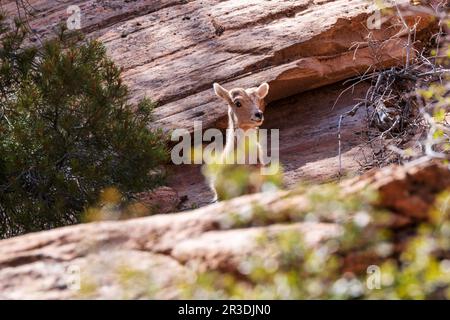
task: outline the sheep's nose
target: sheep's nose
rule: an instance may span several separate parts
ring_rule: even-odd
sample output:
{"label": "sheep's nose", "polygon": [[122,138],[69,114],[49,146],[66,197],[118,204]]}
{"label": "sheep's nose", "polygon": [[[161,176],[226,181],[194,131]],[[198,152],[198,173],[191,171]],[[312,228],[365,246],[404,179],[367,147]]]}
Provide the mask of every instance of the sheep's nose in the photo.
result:
{"label": "sheep's nose", "polygon": [[257,119],[262,119],[263,117],[263,113],[260,111],[259,111],[254,114]]}

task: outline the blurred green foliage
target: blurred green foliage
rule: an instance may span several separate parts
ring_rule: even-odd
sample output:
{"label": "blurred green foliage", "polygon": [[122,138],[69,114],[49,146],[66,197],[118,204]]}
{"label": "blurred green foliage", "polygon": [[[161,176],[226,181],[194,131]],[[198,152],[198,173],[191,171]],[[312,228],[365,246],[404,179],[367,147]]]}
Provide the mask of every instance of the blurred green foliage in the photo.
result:
{"label": "blurred green foliage", "polygon": [[[338,212],[346,210],[344,219],[336,218],[342,222],[343,229],[340,235],[324,241],[317,246],[308,245],[301,233],[295,230],[263,235],[259,240],[258,249],[246,259],[241,262],[237,273],[206,272],[198,274],[192,282],[185,282],[180,285],[184,298],[197,299],[450,299],[450,192],[444,192],[437,200],[433,210],[430,214],[431,220],[417,227],[417,232],[408,232],[400,236],[387,227],[391,214],[368,204],[372,196],[353,195],[344,197],[327,191],[331,186],[318,187],[315,192],[306,194],[311,201],[313,208],[323,208],[328,205]],[[294,209],[291,215],[293,220],[314,221],[324,221],[319,212],[310,211],[306,214],[301,210],[296,217]],[[379,286],[371,286],[372,280],[378,275]],[[378,269],[379,274],[375,275],[371,272],[372,268]]]}
{"label": "blurred green foliage", "polygon": [[283,178],[281,167],[276,174],[266,175],[262,174],[260,166],[244,165],[214,164],[214,163],[203,167],[203,173],[208,178],[213,178],[215,182],[215,186],[219,200],[228,200],[242,195],[255,193],[258,192],[271,192],[282,188]]}
{"label": "blurred green foliage", "polygon": [[251,131],[247,132],[243,135],[236,131],[235,136],[237,140],[232,151],[226,151],[222,154],[214,154],[212,158],[202,168],[202,172],[209,181],[213,182],[219,200],[228,200],[240,196],[260,192],[272,192],[281,188],[283,184],[283,168],[277,159],[271,159],[271,162],[264,166],[256,160],[262,161],[259,157],[259,141],[258,133]]}
{"label": "blurred green foliage", "polygon": [[145,98],[134,107],[128,101],[128,90],[120,78],[121,70],[107,57],[105,48],[98,41],[85,41],[78,37],[64,32],[54,39],[35,47],[27,40],[28,32],[26,27],[18,21],[10,28],[5,15],[0,15],[0,239],[31,231],[36,231],[79,222],[82,211],[96,200],[101,190],[113,185],[123,192],[124,198],[130,197],[132,193],[150,189],[160,183],[163,177],[158,171],[158,166],[166,160],[168,154],[162,132],[148,129],[155,104]]}
{"label": "blurred green foliage", "polygon": [[[119,269],[108,264],[121,298],[129,299],[144,298],[157,298],[161,292],[169,292],[175,297],[187,299],[450,299],[450,191],[443,192],[437,197],[427,220],[420,223],[411,223],[405,227],[395,227],[396,216],[391,212],[377,206],[377,194],[370,189],[353,194],[343,194],[336,184],[309,186],[305,185],[285,195],[286,202],[300,195],[307,200],[307,206],[299,206],[298,200],[279,211],[282,207],[277,206],[272,210],[255,205],[249,205],[248,221],[234,215],[236,219],[226,224],[226,228],[239,228],[244,226],[269,225],[282,222],[293,227],[276,232],[267,230],[256,239],[256,246],[249,255],[240,258],[236,270],[227,272],[223,271],[194,272],[186,275],[173,274],[173,283],[160,283],[152,276],[151,269],[143,271],[130,264],[121,265]],[[314,245],[305,238],[305,230],[296,229],[294,222],[313,223],[335,222],[342,227],[340,232],[330,234]],[[86,276],[82,278],[81,297],[94,297],[101,286],[100,276]]]}
{"label": "blurred green foliage", "polygon": [[[417,92],[423,99],[423,108],[430,116],[430,120],[428,120],[431,128],[428,132],[428,137],[426,144],[430,145],[432,151],[436,152],[433,156],[449,160],[449,156],[450,146],[450,125],[449,121],[450,103],[450,93],[449,89],[450,77],[450,73],[447,71],[440,76],[440,80],[428,86],[418,89]],[[439,64],[447,68],[448,71],[450,66],[450,44],[444,43],[440,49],[440,53],[433,49],[432,55],[434,56],[439,55],[435,59]]]}
{"label": "blurred green foliage", "polygon": [[153,208],[148,206],[136,199],[127,199],[116,187],[109,187],[101,190],[97,203],[85,209],[81,218],[83,222],[90,222],[112,220],[122,220],[141,217],[151,215],[153,211]]}

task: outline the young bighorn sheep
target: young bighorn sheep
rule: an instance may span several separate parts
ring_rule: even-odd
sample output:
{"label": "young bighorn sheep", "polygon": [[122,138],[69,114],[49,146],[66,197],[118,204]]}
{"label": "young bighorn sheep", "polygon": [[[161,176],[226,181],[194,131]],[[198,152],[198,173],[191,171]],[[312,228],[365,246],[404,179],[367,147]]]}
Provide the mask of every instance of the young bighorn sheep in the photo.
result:
{"label": "young bighorn sheep", "polygon": [[[262,124],[264,120],[263,114],[265,107],[264,99],[267,95],[269,90],[269,85],[266,83],[261,84],[260,86],[247,89],[239,88],[235,88],[228,91],[217,83],[213,83],[214,93],[228,103],[228,124],[226,142],[222,155],[220,157],[221,164],[225,163],[228,156],[236,151],[236,148],[242,147],[235,143],[236,134],[235,133],[237,129],[241,129],[244,133],[251,129],[257,130]],[[215,178],[210,179],[210,186],[214,193],[214,197],[213,202],[217,201],[218,197],[215,185]],[[263,151],[258,143],[257,145],[258,151],[258,157],[261,164],[264,164],[262,159]]]}

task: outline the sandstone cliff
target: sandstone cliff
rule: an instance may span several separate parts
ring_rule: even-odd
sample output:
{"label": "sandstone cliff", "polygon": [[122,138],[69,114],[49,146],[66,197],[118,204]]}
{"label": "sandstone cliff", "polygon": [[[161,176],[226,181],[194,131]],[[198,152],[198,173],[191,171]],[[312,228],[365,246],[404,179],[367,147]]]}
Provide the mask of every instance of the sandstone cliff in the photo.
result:
{"label": "sandstone cliff", "polygon": [[[31,298],[45,299],[78,298],[137,298],[141,297],[180,298],[180,280],[187,284],[196,272],[212,271],[238,273],[245,277],[240,268],[250,254],[255,254],[258,237],[293,231],[302,234],[307,245],[315,246],[342,233],[343,223],[354,216],[356,212],[345,212],[344,218],[337,208],[319,216],[315,221],[309,221],[307,213],[314,213],[310,198],[301,189],[270,194],[255,194],[216,204],[188,212],[167,215],[160,215],[125,221],[90,223],[22,236],[0,241],[0,298],[16,299]],[[438,194],[450,186],[450,171],[445,167],[427,162],[406,167],[390,167],[341,183],[342,192],[347,195],[356,194],[370,187],[379,192],[379,201],[373,204],[389,212],[388,229],[401,230],[406,235],[415,230],[417,223],[431,219],[427,214]],[[378,261],[356,252],[348,252],[347,269],[358,271],[365,270],[367,266]],[[134,281],[130,284],[126,283],[127,275]],[[153,292],[148,291],[153,287],[158,289]],[[405,238],[401,237],[396,240],[401,242]]]}
{"label": "sandstone cliff", "polygon": [[[195,119],[203,122],[203,128],[225,126],[226,107],[214,96],[211,87],[215,81],[228,88],[252,86],[267,80],[271,87],[264,127],[280,129],[280,153],[285,172],[285,183],[288,188],[302,181],[325,181],[334,179],[338,171],[336,135],[339,115],[350,110],[357,100],[366,94],[367,84],[361,83],[342,95],[343,81],[375,68],[382,69],[402,64],[405,60],[405,39],[395,18],[385,20],[381,29],[368,30],[367,20],[377,8],[364,0],[301,0],[297,1],[179,0],[107,1],[80,0],[76,2],[82,13],[82,32],[104,42],[113,60],[124,68],[124,79],[130,87],[132,100],[147,96],[158,101],[155,126],[165,129],[186,128],[192,132]],[[256,250],[256,239],[262,234],[278,234],[292,229],[303,236],[307,244],[313,247],[342,233],[342,221],[332,212],[314,221],[292,218],[291,213],[310,211],[309,200],[302,189],[252,195],[186,212],[160,215],[126,221],[89,223],[0,241],[0,298],[137,298],[142,297],[179,298],[178,280],[187,281],[198,271],[213,271],[240,274],[241,263]],[[341,183],[338,190],[344,194],[357,194],[368,186],[380,193],[380,201],[371,205],[385,209],[390,217],[388,228],[414,232],[418,223],[429,219],[428,213],[437,195],[450,186],[449,168],[428,162],[405,167],[387,167]],[[184,198],[183,209],[206,205],[211,195],[197,166],[169,167],[171,185]],[[36,33],[36,38],[50,36],[52,28],[67,18],[65,3],[41,0],[30,0],[35,16],[29,23]],[[359,161],[364,157],[364,147],[355,132],[361,129],[363,116],[358,113],[343,125],[343,169],[348,174],[360,173]],[[423,11],[410,6],[402,11],[408,24],[417,23],[417,39],[426,39],[434,26],[434,20]],[[148,295],[149,286],[134,285],[129,288],[123,278],[130,274],[142,275],[159,290]],[[370,263],[352,252],[347,255],[349,269],[364,269]],[[164,212],[174,211],[178,203],[171,189],[161,189],[159,194],[168,194],[172,200]],[[15,1],[4,1],[3,8],[12,14],[16,12]],[[71,285],[79,275],[82,282],[81,291]],[[349,218],[356,212],[348,212]]]}
{"label": "sandstone cliff", "polygon": [[[404,46],[406,39],[397,17],[387,15],[380,29],[368,29],[368,20],[378,8],[374,2],[363,0],[314,0],[280,1],[256,0],[246,1],[190,0],[102,1],[85,0],[76,2],[81,11],[81,26],[83,32],[104,42],[113,60],[124,68],[124,79],[129,86],[133,100],[146,96],[158,101],[159,105],[155,112],[156,126],[168,131],[177,128],[185,128],[192,131],[194,121],[202,121],[203,129],[226,126],[226,106],[213,94],[212,83],[219,82],[227,88],[253,86],[265,81],[271,85],[264,127],[280,129],[280,153],[285,172],[285,187],[291,187],[300,180],[324,181],[335,178],[338,170],[337,151],[337,128],[339,116],[350,109],[359,99],[364,97],[367,86],[363,83],[343,94],[335,106],[336,99],[347,86],[342,84],[342,80],[357,76],[376,68],[386,68],[403,64],[406,57]],[[207,204],[212,196],[197,165],[169,167],[173,177],[170,185],[184,198],[183,207],[190,208]],[[66,3],[40,0],[32,0],[30,9],[36,16],[29,21],[37,37],[50,36],[58,24],[65,23],[68,17]],[[360,113],[345,121],[342,128],[343,146],[343,172],[357,173],[366,151],[356,133],[363,127]],[[432,29],[436,21],[420,8],[412,5],[401,9],[406,22],[411,25],[417,22],[418,46]],[[14,15],[17,10],[15,1],[6,1],[2,7]]]}

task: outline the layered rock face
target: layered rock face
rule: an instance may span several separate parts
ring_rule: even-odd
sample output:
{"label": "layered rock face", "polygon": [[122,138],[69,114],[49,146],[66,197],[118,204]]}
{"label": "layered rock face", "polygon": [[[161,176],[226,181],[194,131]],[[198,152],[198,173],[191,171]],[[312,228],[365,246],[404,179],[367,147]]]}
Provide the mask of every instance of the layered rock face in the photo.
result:
{"label": "layered rock face", "polygon": [[[91,223],[57,229],[0,241],[0,298],[126,298],[136,298],[150,295],[157,298],[179,298],[179,280],[188,282],[194,273],[200,271],[210,271],[240,273],[240,266],[257,247],[258,238],[262,235],[279,234],[286,231],[295,231],[302,234],[307,245],[315,246],[328,239],[338,236],[342,231],[341,220],[332,211],[317,221],[298,220],[292,221],[292,213],[308,210],[309,200],[300,192],[281,191],[277,193],[250,195],[187,212],[168,215],[158,215],[126,221]],[[419,221],[424,221],[436,195],[450,186],[450,171],[445,167],[429,162],[406,167],[388,167],[342,183],[342,192],[350,195],[371,186],[381,194],[376,205],[390,212],[393,218],[390,228],[414,228]],[[137,282],[127,283],[126,275],[137,275]],[[149,293],[151,286],[158,287],[157,291]],[[261,220],[261,209],[266,213],[265,219]],[[350,218],[354,212],[347,212]],[[354,257],[350,255],[350,265]]]}
{"label": "layered rock face", "polygon": [[[365,72],[372,67],[390,67],[405,61],[404,34],[399,33],[401,26],[397,18],[386,16],[382,29],[371,28],[369,17],[379,8],[368,0],[315,0],[281,1],[256,0],[246,1],[233,0],[223,1],[215,0],[201,1],[175,0],[159,1],[91,1],[70,2],[80,7],[82,30],[105,43],[112,58],[124,68],[124,78],[131,88],[131,95],[134,100],[147,96],[159,102],[160,106],[156,111],[157,125],[169,130],[182,127],[193,130],[193,120],[202,121],[205,128],[215,125],[218,120],[226,115],[226,108],[215,98],[211,89],[212,82],[218,82],[229,88],[254,86],[265,81],[272,85],[267,102],[273,101],[339,81]],[[29,1],[37,16],[29,22],[38,35],[49,36],[58,23],[66,23],[68,3],[45,1]],[[418,34],[429,27],[433,20],[430,16],[408,7],[402,11],[405,19],[411,26],[418,21],[417,30]],[[7,11],[14,13],[16,9],[14,0],[4,5]],[[368,44],[369,33],[371,42],[385,42],[377,48]]]}
{"label": "layered rock face", "polygon": [[[309,0],[287,1],[252,0],[191,0],[101,1],[87,0],[63,2],[32,0],[30,9],[35,15],[29,22],[37,36],[49,36],[59,23],[65,24],[69,16],[67,9],[69,4],[79,6],[82,30],[90,37],[97,38],[104,42],[113,60],[124,68],[123,78],[129,86],[132,101],[147,96],[159,102],[159,106],[155,111],[155,126],[168,131],[178,128],[193,130],[194,121],[201,121],[204,130],[211,127],[226,128],[227,106],[213,94],[212,82],[220,82],[225,88],[255,86],[266,80],[270,85],[264,128],[280,129],[280,153],[288,188],[301,179],[323,181],[335,177],[337,172],[337,126],[339,115],[349,110],[356,100],[364,97],[364,84],[345,94],[335,106],[336,99],[345,87],[339,81],[363,74],[374,68],[386,68],[405,63],[405,36],[397,17],[390,15],[397,9],[383,10],[380,30],[374,23],[374,14],[379,9],[373,0]],[[204,205],[212,199],[198,166],[183,166],[171,168],[174,175],[170,186],[188,200],[183,203],[185,208]],[[360,139],[353,134],[361,127],[361,115],[343,124],[343,172],[356,172],[363,155]],[[407,5],[400,9],[407,23],[411,25],[417,22],[417,40],[429,31],[434,23],[433,18],[418,7]],[[6,1],[2,7],[14,15],[17,10],[15,1]],[[338,82],[330,87],[323,87]]]}
{"label": "layered rock face", "polygon": [[[397,18],[386,16],[382,29],[370,28],[370,17],[378,7],[368,0],[320,0],[274,1],[261,0],[241,1],[236,0],[180,1],[78,1],[70,4],[78,5],[81,11],[81,26],[83,30],[105,43],[113,59],[124,68],[124,79],[130,84],[132,99],[148,96],[161,103],[156,112],[157,125],[167,129],[186,128],[193,129],[193,120],[202,121],[205,128],[213,126],[217,120],[226,115],[226,110],[213,94],[211,88],[212,82],[218,82],[230,88],[254,86],[265,81],[272,85],[267,102],[276,100],[342,80],[366,72],[371,66],[390,67],[403,62],[405,58],[403,34],[399,33],[401,26]],[[49,35],[57,24],[65,21],[68,4],[48,1],[29,1],[38,13],[31,23],[38,34]],[[418,33],[429,27],[434,19],[423,13],[412,11],[410,6],[403,13],[407,22],[411,25],[418,21],[417,29]],[[371,47],[368,42],[369,33],[371,41],[387,41],[379,48]],[[15,12],[15,4],[13,0],[5,9]]]}
{"label": "layered rock face", "polygon": [[[132,101],[147,96],[158,101],[154,125],[165,130],[184,128],[192,132],[194,121],[202,121],[203,129],[226,126],[226,106],[212,94],[212,82],[220,82],[225,88],[254,86],[264,81],[270,84],[264,128],[280,129],[280,154],[285,173],[286,186],[291,187],[301,180],[323,181],[335,178],[338,170],[337,151],[337,128],[339,116],[347,111],[366,94],[367,84],[362,83],[341,95],[346,87],[340,81],[369,72],[373,68],[387,68],[405,63],[405,38],[397,19],[387,16],[381,29],[368,29],[367,20],[377,9],[370,0],[301,0],[295,1],[183,0],[103,1],[83,0],[62,2],[30,0],[35,16],[29,23],[38,36],[51,36],[51,29],[68,18],[67,5],[78,5],[81,10],[81,26],[85,33],[104,42],[113,60],[124,68],[124,80],[129,84]],[[0,298],[137,298],[149,289],[133,285],[132,295],[127,295],[119,278],[132,272],[139,272],[152,279],[160,290],[153,295],[158,298],[178,298],[177,278],[189,279],[196,270],[237,272],[240,264],[255,247],[255,240],[260,234],[297,230],[311,247],[340,233],[342,226],[331,216],[322,222],[290,221],[282,213],[304,208],[308,201],[301,195],[284,191],[270,194],[256,194],[182,213],[155,216],[126,221],[84,224],[0,241]],[[432,164],[420,164],[407,168],[391,167],[342,183],[343,191],[354,193],[369,185],[381,193],[381,206],[393,213],[398,225],[411,226],[423,219],[436,194],[450,186],[448,169]],[[156,193],[166,198],[163,212],[170,212],[179,205],[176,194],[185,198],[184,208],[206,205],[211,195],[197,166],[171,166],[170,186],[175,190],[163,188]],[[345,121],[342,128],[344,173],[356,173],[365,148],[354,133],[361,130],[363,114],[359,113]],[[432,29],[435,21],[425,13],[410,7],[401,9],[408,24],[417,23],[418,40]],[[254,204],[275,215],[263,223],[253,224]],[[12,14],[16,12],[15,1],[5,1],[2,8]],[[81,290],[71,285],[80,273],[84,282]],[[246,223],[237,225],[233,222],[236,215],[245,218]],[[155,203],[153,194],[142,196],[153,207]]]}

